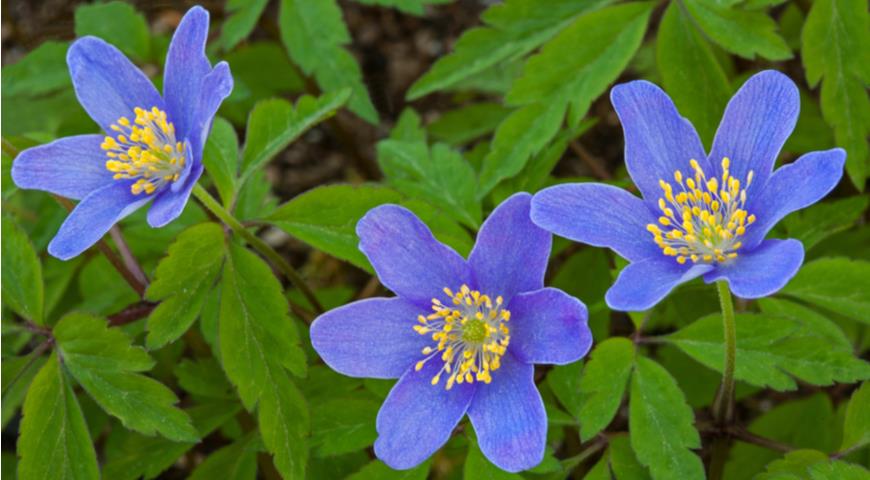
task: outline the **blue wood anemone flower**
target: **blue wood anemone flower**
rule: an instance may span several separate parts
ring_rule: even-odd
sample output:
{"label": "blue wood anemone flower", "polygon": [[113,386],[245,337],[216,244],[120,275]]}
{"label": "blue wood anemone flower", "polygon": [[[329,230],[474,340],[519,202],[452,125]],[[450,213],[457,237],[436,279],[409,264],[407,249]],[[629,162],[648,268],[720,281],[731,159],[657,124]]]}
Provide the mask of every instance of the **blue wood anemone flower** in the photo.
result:
{"label": "blue wood anemone flower", "polygon": [[232,90],[233,82],[229,67],[224,61],[212,67],[204,52],[209,23],[208,11],[195,6],[184,16],[170,44],[165,65],[163,98],[144,74],[115,47],[95,37],[84,37],[74,42],[68,51],[67,60],[74,89],[81,105],[106,134],[72,136],[23,151],[14,162],[12,172],[13,181],[21,188],[42,190],[80,201],[48,246],[49,253],[58,258],[67,259],[77,256],[96,242],[117,222],[148,202],[154,200],[146,217],[151,227],[161,227],[178,217],[184,209],[192,189],[203,170],[201,155],[214,116],[221,103]]}
{"label": "blue wood anemone flower", "polygon": [[534,380],[534,363],[567,364],[585,356],[592,343],[585,304],[557,289],[542,286],[552,241],[551,235],[533,224],[529,218],[531,195],[519,192],[501,204],[484,223],[468,260],[435,239],[425,224],[403,207],[389,204],[372,209],[356,225],[362,252],[367,256],[382,283],[398,296],[366,299],[329,311],[315,320],[310,330],[313,347],[330,367],[352,377],[399,378],[378,413],[376,426],[379,436],[374,446],[377,456],[394,469],[408,469],[421,463],[446,442],[454,428],[467,412],[474,427],[483,454],[503,470],[518,471],[536,466],[543,458],[547,427],[546,413]]}
{"label": "blue wood anemone flower", "polygon": [[610,308],[637,312],[652,307],[678,285],[702,275],[707,283],[723,279],[728,282],[733,293],[742,298],[758,298],[772,294],[784,286],[796,273],[805,257],[802,245],[798,240],[763,239],[773,226],[789,213],[819,201],[835,187],[842,176],[846,153],[841,148],[809,153],[774,172],[773,167],[779,151],[793,129],[799,113],[799,92],[792,80],[777,71],[764,71],[749,78],[728,104],[711,149],[708,156],[691,123],[680,115],[669,97],[658,87],[642,80],[615,86],[610,96],[625,133],[625,160],[629,174],[642,194],[643,200],[621,189],[601,184],[566,184],[545,189],[533,197],[531,219],[542,228],[576,241],[607,247],[630,261],[605,296]]}

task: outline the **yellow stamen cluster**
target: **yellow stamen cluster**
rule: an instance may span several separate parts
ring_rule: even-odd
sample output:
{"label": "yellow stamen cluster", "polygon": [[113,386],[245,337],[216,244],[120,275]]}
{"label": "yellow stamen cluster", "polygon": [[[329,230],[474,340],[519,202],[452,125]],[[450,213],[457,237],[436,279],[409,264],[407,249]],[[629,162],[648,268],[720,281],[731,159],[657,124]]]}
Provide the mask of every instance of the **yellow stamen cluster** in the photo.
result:
{"label": "yellow stamen cluster", "polygon": [[475,290],[471,290],[467,285],[462,285],[459,291],[455,293],[448,288],[444,288],[444,293],[451,299],[445,304],[436,298],[432,299],[432,313],[427,316],[422,315],[418,317],[419,324],[414,326],[414,330],[422,335],[430,335],[435,345],[426,347],[421,351],[426,357],[415,364],[417,372],[429,361],[437,357],[443,362],[443,366],[431,380],[432,385],[437,385],[443,374],[448,376],[445,389],[450,390],[455,384],[479,382],[491,383],[491,372],[500,369],[500,359],[505,353],[510,340],[510,331],[506,324],[510,318],[510,312],[502,308],[503,300],[500,296],[493,301],[490,297]]}
{"label": "yellow stamen cluster", "polygon": [[176,141],[174,125],[168,121],[166,113],[156,107],[146,110],[138,107],[134,109],[136,116],[132,122],[126,117],[121,117],[111,128],[115,136],[106,136],[101,146],[109,158],[105,164],[106,168],[115,174],[113,179],[138,179],[131,187],[132,193],[137,195],[143,192],[150,195],[167,183],[178,180],[179,176],[185,165],[184,146],[182,142]]}
{"label": "yellow stamen cluster", "polygon": [[695,174],[685,179],[680,169],[673,173],[676,187],[664,180],[658,180],[665,195],[657,201],[661,214],[657,223],[647,224],[647,230],[654,236],[654,240],[666,256],[676,257],[677,263],[684,264],[688,261],[705,263],[724,262],[736,258],[741,244],[740,237],[744,235],[748,226],[755,222],[755,215],[748,214],[745,208],[748,189],[752,182],[754,171],[749,171],[745,185],[729,174],[730,159],[726,157],[721,162],[722,178],[707,178],[697,161],[693,159],[689,162]]}

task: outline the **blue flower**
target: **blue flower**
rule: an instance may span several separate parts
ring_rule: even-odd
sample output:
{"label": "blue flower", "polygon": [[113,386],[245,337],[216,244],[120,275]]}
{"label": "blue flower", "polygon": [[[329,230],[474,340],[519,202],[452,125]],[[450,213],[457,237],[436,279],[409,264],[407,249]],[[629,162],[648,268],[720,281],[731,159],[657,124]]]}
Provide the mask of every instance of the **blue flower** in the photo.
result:
{"label": "blue flower", "polygon": [[534,467],[543,459],[547,426],[543,402],[534,382],[534,363],[567,364],[582,358],[593,342],[587,324],[586,305],[556,288],[544,288],[543,281],[552,241],[550,234],[532,224],[529,218],[531,195],[520,192],[502,203],[483,224],[468,261],[435,239],[429,229],[411,212],[397,205],[383,205],[368,212],[357,225],[361,251],[368,257],[382,283],[398,296],[361,300],[333,310],[316,319],[310,330],[313,347],[332,369],[349,376],[398,380],[381,407],[376,424],[379,435],[374,447],[376,455],[394,469],[408,469],[420,464],[448,440],[454,428],[467,413],[476,432],[480,448],[491,461],[504,470],[517,471]]}
{"label": "blue flower", "polygon": [[78,100],[93,120],[101,126],[107,135],[82,135],[69,137],[23,151],[14,162],[12,172],[13,181],[21,188],[42,190],[80,201],[65,221],[48,247],[49,254],[62,259],[75,257],[95,243],[117,222],[148,202],[154,200],[146,218],[152,227],[164,226],[180,215],[203,169],[201,158],[203,147],[217,109],[232,89],[233,83],[228,64],[221,62],[213,68],[205,54],[209,20],[208,11],[195,6],[184,16],[169,46],[164,71],[164,94],[162,98],[149,79],[115,47],[95,37],[83,37],[72,44],[67,55],[69,70]]}
{"label": "blue flower", "polygon": [[678,113],[670,98],[658,87],[642,80],[615,86],[610,97],[625,131],[625,165],[644,199],[617,188],[601,184],[567,184],[544,189],[533,198],[531,218],[540,227],[576,241],[610,248],[630,262],[607,293],[607,305],[616,310],[639,311],[652,307],[678,285],[701,275],[707,283],[725,279],[736,296],[753,299],[769,295],[783,287],[797,271],[805,258],[802,244],[796,240],[763,239],[773,226],[787,214],[817,202],[835,187],[843,174],[845,153],[841,148],[809,153],[773,172],[776,157],[795,125],[799,111],[799,92],[792,81],[777,71],[764,71],[750,78],[729,102],[713,142],[712,151],[707,155],[692,125]]}

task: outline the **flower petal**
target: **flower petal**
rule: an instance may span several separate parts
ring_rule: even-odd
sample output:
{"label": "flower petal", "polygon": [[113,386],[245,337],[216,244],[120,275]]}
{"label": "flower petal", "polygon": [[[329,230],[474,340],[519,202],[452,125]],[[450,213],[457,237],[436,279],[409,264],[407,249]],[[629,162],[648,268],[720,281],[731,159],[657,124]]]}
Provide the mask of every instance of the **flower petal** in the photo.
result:
{"label": "flower petal", "polygon": [[98,38],[87,36],[74,42],[67,53],[67,61],[75,91],[80,103],[92,118],[106,131],[110,131],[110,126],[122,117],[135,118],[134,108],[139,107],[147,109],[154,107],[165,111],[163,100],[146,75],[140,70],[115,47]]}
{"label": "flower petal", "polygon": [[651,234],[646,231],[646,225],[657,221],[642,200],[624,190],[608,185],[592,183],[558,185],[544,189],[534,196],[531,209],[531,218],[537,225],[558,235],[591,245],[610,248],[624,258],[634,261],[660,254],[660,250],[652,240]]}
{"label": "flower petal", "polygon": [[59,139],[47,144],[27,149],[20,153],[13,163],[11,174],[14,182],[19,188],[41,190],[76,200],[83,198],[92,191],[113,182],[113,174],[105,168],[106,155],[100,146],[104,138],[102,135],[81,135]]}
{"label": "flower petal", "polygon": [[423,359],[422,348],[431,343],[431,339],[412,330],[418,315],[427,312],[400,297],[388,298],[373,298],[357,301],[329,311],[319,316],[311,326],[310,334],[313,347],[324,361],[335,371],[353,377],[382,378],[399,378],[417,361]]}
{"label": "flower petal", "polygon": [[171,121],[175,124],[179,139],[189,138],[196,117],[204,78],[211,72],[211,65],[205,54],[205,47],[209,26],[209,13],[201,7],[195,6],[184,15],[172,38],[166,57],[164,75],[164,94]]}
{"label": "flower petal", "polygon": [[147,214],[147,220],[149,225],[154,228],[162,227],[174,220],[182,213],[189,199],[190,193],[203,172],[203,165],[197,161],[190,167],[190,171],[185,178],[181,178],[172,185],[180,184],[183,187],[176,191],[171,187],[165,189],[157,195]]}
{"label": "flower petal", "polygon": [[422,370],[416,371],[412,368],[405,373],[392,389],[381,407],[377,417],[376,426],[379,436],[374,445],[375,455],[393,469],[403,470],[415,467],[421,463],[447,442],[453,429],[463,417],[473,397],[477,384],[455,384],[451,390],[445,390],[443,377],[438,385],[431,385],[431,379],[440,369],[443,364],[432,360],[426,364]]}
{"label": "flower petal", "polygon": [[699,264],[690,266],[677,264],[673,259],[662,255],[661,258],[652,258],[632,263],[625,267],[620,273],[618,278],[605,295],[606,302],[611,309],[623,311],[644,311],[654,306],[678,285],[693,279],[713,269],[711,265]]}
{"label": "flower petal", "polygon": [[371,210],[357,223],[356,232],[360,239],[359,247],[372,264],[382,284],[398,295],[428,308],[433,297],[442,296],[442,288],[456,289],[463,284],[471,284],[470,271],[464,259],[455,251],[436,240],[427,226],[408,209],[395,205],[382,205]]}
{"label": "flower petal", "polygon": [[771,176],[759,194],[750,199],[749,212],[756,215],[758,221],[749,227],[743,240],[744,245],[750,250],[761,242],[766,234],[774,225],[791,212],[804,208],[817,202],[827,195],[838,183],[842,177],[846,154],[844,150],[837,148],[825,151],[813,152],[803,155],[794,162],[777,169]]}
{"label": "flower petal", "polygon": [[794,239],[780,240],[771,239],[764,241],[755,249],[746,253],[739,253],[738,257],[731,263],[718,267],[704,276],[704,280],[709,283],[722,279],[728,281],[732,292],[738,297],[750,299],[763,297],[773,294],[786,285],[791,278],[797,273],[804,259],[804,249],[800,241]]}
{"label": "flower petal", "polygon": [[506,302],[520,292],[542,289],[552,242],[551,234],[537,226],[529,218],[531,195],[525,192],[515,194],[500,204],[491,214],[481,227],[474,247],[469,256],[468,262],[479,290],[493,298],[503,296]]}
{"label": "flower petal", "polygon": [[782,146],[794,128],[798,116],[800,103],[798,90],[793,81],[781,73],[768,69],[749,78],[729,102],[713,142],[709,163],[719,172],[722,157],[730,157],[730,174],[742,182],[746,180],[749,171],[754,170],[754,181],[760,185],[767,181]]}
{"label": "flower petal", "polygon": [[213,118],[222,102],[231,92],[233,88],[233,80],[228,63],[220,62],[215,67],[203,80],[198,107],[188,134],[188,138],[194,147],[194,151],[201,154],[212,124]]}
{"label": "flower petal", "polygon": [[625,160],[628,171],[650,208],[654,210],[658,198],[662,196],[659,179],[670,181],[677,169],[688,171],[690,159],[696,159],[705,171],[709,171],[703,146],[692,124],[685,118],[680,115],[672,101],[658,86],[646,81],[634,81],[615,86],[611,92],[611,101],[622,123],[625,139]]}
{"label": "flower petal", "polygon": [[565,364],[574,362],[586,355],[592,345],[592,335],[587,324],[588,314],[586,306],[579,300],[558,289],[552,288],[546,288],[536,291],[516,295],[507,307],[511,314],[509,323],[511,340],[508,348],[521,362],[533,364]]}
{"label": "flower petal", "polygon": [[105,233],[116,223],[148,201],[151,198],[132,194],[131,189],[132,179],[123,181],[115,181],[89,194],[77,205],[64,222],[57,233],[48,246],[48,252],[59,259],[66,260],[77,256],[102,238]]}
{"label": "flower petal", "polygon": [[532,365],[523,363],[508,354],[502,357],[502,365],[500,369],[492,373],[492,382],[488,384],[478,384],[476,393],[468,412],[478,438],[478,444],[483,454],[498,467],[509,472],[516,472],[534,467],[542,461],[545,448],[547,429],[547,418],[542,399],[534,382],[534,369]]}

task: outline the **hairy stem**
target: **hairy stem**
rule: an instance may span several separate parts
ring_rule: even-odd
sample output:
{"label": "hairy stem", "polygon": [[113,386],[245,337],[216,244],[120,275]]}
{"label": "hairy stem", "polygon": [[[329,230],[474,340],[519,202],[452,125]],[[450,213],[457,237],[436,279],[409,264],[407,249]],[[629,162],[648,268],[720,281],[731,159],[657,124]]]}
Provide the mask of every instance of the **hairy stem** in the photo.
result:
{"label": "hairy stem", "polygon": [[726,281],[718,281],[717,285],[722,313],[724,332],[725,356],[722,382],[713,405],[713,416],[718,425],[722,425],[730,421],[733,415],[734,407],[733,403],[735,383],[734,379],[736,348],[736,338],[735,315],[730,290]]}
{"label": "hairy stem", "polygon": [[194,196],[210,211],[235,233],[240,236],[252,247],[265,257],[285,275],[295,287],[299,289],[317,313],[323,313],[324,309],[314,295],[312,291],[299,274],[279,253],[247,229],[213,197],[201,186],[197,184],[193,191]]}

